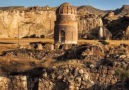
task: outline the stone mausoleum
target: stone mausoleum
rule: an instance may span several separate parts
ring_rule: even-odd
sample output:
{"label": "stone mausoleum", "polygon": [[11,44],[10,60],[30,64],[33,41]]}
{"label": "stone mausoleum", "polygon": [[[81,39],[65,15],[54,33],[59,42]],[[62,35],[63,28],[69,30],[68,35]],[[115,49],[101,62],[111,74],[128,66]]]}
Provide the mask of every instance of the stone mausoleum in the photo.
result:
{"label": "stone mausoleum", "polygon": [[54,41],[56,45],[56,43],[63,44],[77,44],[78,36],[78,31],[77,20],[76,18],[77,12],[76,8],[72,6],[68,3],[64,3],[58,7],[56,13],[56,18],[54,30]]}

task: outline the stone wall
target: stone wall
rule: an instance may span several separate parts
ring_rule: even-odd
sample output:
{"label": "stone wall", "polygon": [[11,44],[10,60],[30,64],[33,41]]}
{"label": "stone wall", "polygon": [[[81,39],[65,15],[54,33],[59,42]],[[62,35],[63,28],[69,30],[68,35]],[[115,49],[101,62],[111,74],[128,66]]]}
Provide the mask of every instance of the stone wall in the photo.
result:
{"label": "stone wall", "polygon": [[1,90],[28,90],[27,87],[27,80],[26,76],[19,75],[15,76],[10,76],[12,75],[8,76],[0,76],[0,84]]}
{"label": "stone wall", "polygon": [[[3,90],[54,90],[75,90],[118,90],[118,88],[121,88],[121,90],[128,90],[129,88],[123,85],[127,84],[126,82],[125,84],[125,79],[123,79],[122,83],[116,74],[115,71],[114,67],[102,65],[98,68],[93,67],[93,65],[90,65],[89,69],[88,67],[79,68],[81,67],[73,67],[73,65],[62,65],[58,67],[53,66],[52,69],[44,69],[41,71],[39,71],[43,73],[41,74],[43,75],[36,77],[23,76],[19,75],[11,76],[12,75],[8,76],[0,77],[0,85],[2,89]],[[74,61],[74,65],[76,63],[80,64],[80,61]],[[117,87],[118,85],[122,85],[118,87]]]}

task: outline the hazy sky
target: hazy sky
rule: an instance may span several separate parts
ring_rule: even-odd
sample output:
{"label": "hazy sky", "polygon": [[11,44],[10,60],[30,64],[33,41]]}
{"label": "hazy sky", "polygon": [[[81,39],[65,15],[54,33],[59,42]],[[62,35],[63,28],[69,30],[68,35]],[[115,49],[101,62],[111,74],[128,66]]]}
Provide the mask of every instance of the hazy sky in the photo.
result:
{"label": "hazy sky", "polygon": [[36,5],[41,6],[47,6],[45,5],[54,6],[58,6],[63,3],[66,2],[72,3],[71,4],[76,6],[85,5],[90,5],[97,8],[105,10],[120,8],[122,5],[129,5],[129,0],[0,0],[0,7],[7,6],[28,6],[26,7],[31,6],[38,6]]}

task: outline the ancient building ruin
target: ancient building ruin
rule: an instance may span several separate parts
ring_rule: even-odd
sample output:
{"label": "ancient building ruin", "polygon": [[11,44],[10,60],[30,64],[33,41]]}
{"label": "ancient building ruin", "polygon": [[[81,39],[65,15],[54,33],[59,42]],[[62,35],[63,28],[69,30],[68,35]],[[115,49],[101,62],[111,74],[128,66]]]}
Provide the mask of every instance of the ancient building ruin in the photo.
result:
{"label": "ancient building ruin", "polygon": [[60,5],[56,11],[56,17],[57,17],[55,22],[54,35],[54,41],[56,45],[56,43],[65,44],[77,44],[78,36],[78,30],[76,16],[77,12],[75,8],[68,3],[62,3],[64,4]]}

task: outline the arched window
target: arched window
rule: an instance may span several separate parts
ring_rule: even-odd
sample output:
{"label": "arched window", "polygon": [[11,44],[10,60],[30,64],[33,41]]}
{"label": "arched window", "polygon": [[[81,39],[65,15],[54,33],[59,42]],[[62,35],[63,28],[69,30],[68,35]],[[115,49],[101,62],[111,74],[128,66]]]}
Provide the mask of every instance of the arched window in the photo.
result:
{"label": "arched window", "polygon": [[61,43],[64,43],[65,41],[65,33],[62,29],[61,32],[60,37]]}

